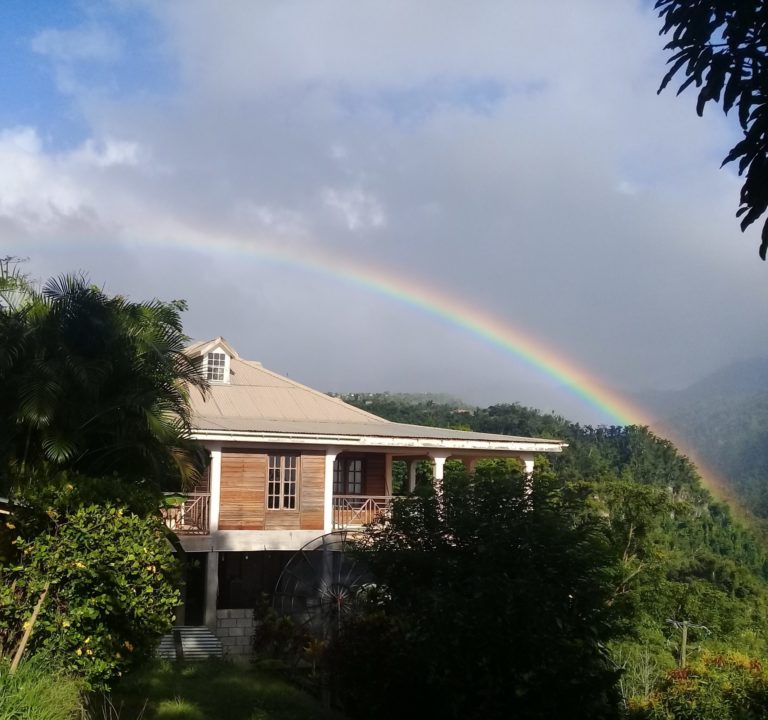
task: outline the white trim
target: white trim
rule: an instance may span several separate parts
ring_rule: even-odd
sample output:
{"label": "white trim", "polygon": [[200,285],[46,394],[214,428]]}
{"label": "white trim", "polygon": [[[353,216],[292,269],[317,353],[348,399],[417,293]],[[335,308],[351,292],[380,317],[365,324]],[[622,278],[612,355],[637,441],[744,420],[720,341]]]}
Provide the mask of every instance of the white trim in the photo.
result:
{"label": "white trim", "polygon": [[336,458],[340,452],[339,448],[331,447],[326,449],[325,463],[324,488],[324,532],[329,534],[333,529],[333,499],[334,477],[334,466]]}
{"label": "white trim", "polygon": [[288,432],[235,432],[229,431],[199,430],[191,432],[192,438],[203,442],[234,443],[283,444],[288,443],[300,445],[334,445],[344,447],[355,447],[364,446],[376,448],[439,450],[468,450],[525,453],[561,452],[568,444],[557,441],[547,442],[508,441],[419,438],[387,436],[319,434],[292,434]]}
{"label": "white trim", "polygon": [[[230,376],[231,356],[221,346],[217,346],[204,354],[202,370],[204,376],[209,383],[215,385],[230,384]],[[208,377],[209,367],[209,359],[212,354],[223,355],[224,359],[224,364],[222,370],[222,379],[213,379]],[[218,370],[221,366],[216,365],[215,368]]]}
{"label": "white trim", "polygon": [[221,480],[221,465],[222,455],[221,446],[217,445],[209,448],[211,460],[209,477],[210,481],[209,528],[209,532],[212,534],[218,530],[220,506]]}

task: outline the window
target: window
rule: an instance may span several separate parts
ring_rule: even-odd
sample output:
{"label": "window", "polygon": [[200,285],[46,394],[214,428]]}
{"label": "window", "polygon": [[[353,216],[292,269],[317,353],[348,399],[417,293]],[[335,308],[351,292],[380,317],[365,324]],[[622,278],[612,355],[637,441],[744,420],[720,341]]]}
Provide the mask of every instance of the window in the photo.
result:
{"label": "window", "polygon": [[297,506],[297,490],[298,456],[294,454],[269,454],[268,459],[268,476],[267,509],[274,510],[295,510]]}
{"label": "window", "polygon": [[334,465],[334,494],[339,495],[361,495],[363,492],[364,464],[362,458],[336,458]]}
{"label": "window", "polygon": [[206,379],[210,382],[225,382],[227,379],[228,362],[228,357],[224,352],[218,351],[214,351],[206,354],[205,367],[205,373]]}

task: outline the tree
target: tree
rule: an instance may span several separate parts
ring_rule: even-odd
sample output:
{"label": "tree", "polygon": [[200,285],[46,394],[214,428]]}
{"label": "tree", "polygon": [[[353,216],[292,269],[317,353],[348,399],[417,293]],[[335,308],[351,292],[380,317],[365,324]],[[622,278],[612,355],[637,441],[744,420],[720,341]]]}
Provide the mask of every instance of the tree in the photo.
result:
{"label": "tree", "polygon": [[[745,176],[740,196],[740,206],[737,213],[743,231],[768,210],[768,5],[758,0],[656,0],[655,6],[663,23],[660,34],[672,33],[672,40],[664,47],[673,53],[668,62],[671,66],[661,82],[660,93],[680,71],[685,77],[678,90],[678,94],[694,83],[699,90],[696,110],[700,117],[706,104],[711,101],[721,104],[726,115],[735,105],[744,138],[732,148],[723,161],[723,165],[738,160],[738,173]],[[765,261],[768,248],[768,220],[765,221],[761,235],[760,256]]]}
{"label": "tree", "polygon": [[7,480],[9,467],[33,468],[45,463],[97,477],[116,474],[123,478],[148,481],[161,485],[186,479],[196,471],[195,450],[187,440],[190,428],[189,387],[206,388],[201,372],[183,352],[187,339],[182,330],[180,312],[186,308],[183,302],[132,302],[120,296],[110,297],[81,276],[64,276],[47,282],[40,293],[27,288],[25,302],[12,305],[0,305],[0,480]]}
{"label": "tree", "polygon": [[377,580],[363,614],[350,617],[330,650],[330,676],[347,711],[372,717],[517,718],[608,718],[617,717],[616,672],[608,660],[604,645],[617,631],[617,619],[610,605],[615,565],[602,522],[573,508],[552,478],[539,474],[531,491],[526,477],[490,463],[472,478],[460,472],[446,477],[443,494],[404,499],[395,505],[390,522],[382,521],[369,529],[360,550]]}

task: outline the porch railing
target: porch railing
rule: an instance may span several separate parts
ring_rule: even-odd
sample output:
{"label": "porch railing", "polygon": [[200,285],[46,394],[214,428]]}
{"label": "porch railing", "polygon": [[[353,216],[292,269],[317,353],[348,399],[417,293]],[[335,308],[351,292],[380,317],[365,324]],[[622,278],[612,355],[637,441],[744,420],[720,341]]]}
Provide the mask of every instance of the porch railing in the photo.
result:
{"label": "porch railing", "polygon": [[333,529],[358,528],[373,522],[378,518],[388,513],[391,505],[392,496],[333,495]]}
{"label": "porch railing", "polygon": [[166,526],[179,535],[209,535],[210,493],[193,493],[185,496],[183,500],[177,504],[170,504],[161,510]]}

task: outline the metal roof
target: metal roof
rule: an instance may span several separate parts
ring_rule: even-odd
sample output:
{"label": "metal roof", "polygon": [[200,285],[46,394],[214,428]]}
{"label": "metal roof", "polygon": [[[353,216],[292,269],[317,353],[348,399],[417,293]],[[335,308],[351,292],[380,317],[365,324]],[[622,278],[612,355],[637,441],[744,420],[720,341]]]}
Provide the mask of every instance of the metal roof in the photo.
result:
{"label": "metal roof", "polygon": [[[380,442],[401,443],[412,447],[423,440],[425,447],[435,445],[465,447],[469,444],[500,449],[542,451],[559,451],[565,444],[557,440],[471,432],[391,422],[266,369],[259,363],[242,359],[233,351],[230,360],[230,382],[212,383],[205,397],[195,388],[191,392],[194,436],[236,436],[241,440],[247,440],[249,435],[285,436],[293,439],[307,437],[336,439],[345,438],[359,442],[363,437],[378,438]],[[201,350],[216,347],[229,347],[221,337],[215,340],[196,343],[191,349],[191,354],[200,355]]]}

